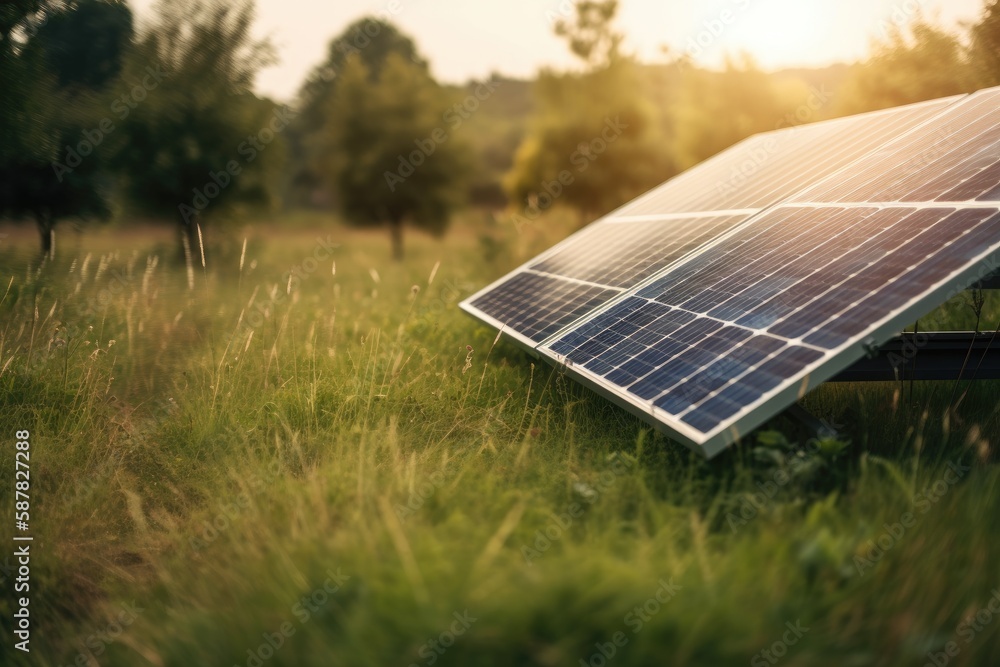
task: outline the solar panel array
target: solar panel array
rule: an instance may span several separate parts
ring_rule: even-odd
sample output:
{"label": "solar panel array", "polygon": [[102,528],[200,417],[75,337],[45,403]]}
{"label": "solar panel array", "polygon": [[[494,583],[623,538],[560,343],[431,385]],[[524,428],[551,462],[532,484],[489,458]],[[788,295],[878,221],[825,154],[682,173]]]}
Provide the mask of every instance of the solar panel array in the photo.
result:
{"label": "solar panel array", "polygon": [[[462,303],[463,308],[532,348],[564,327],[589,314],[683,256],[741,224],[766,207],[777,203],[803,188],[840,169],[884,141],[906,131],[934,115],[951,101],[946,99],[830,121],[782,129],[752,137],[689,170],[589,226]],[[817,151],[824,151],[824,160],[814,160]]]}
{"label": "solar panel array", "polygon": [[[708,455],[714,454],[862,356],[868,348],[891,338],[897,331],[979,277],[978,266],[1000,246],[1000,88],[971,95],[818,125],[786,143],[795,149],[781,152],[744,183],[743,196],[707,192],[704,174],[723,172],[731,161],[722,154],[698,174],[678,177],[593,225],[472,300],[474,306],[495,298],[501,324],[513,300],[521,313],[509,323],[540,315],[549,322],[523,330],[541,354],[565,366],[567,372]],[[534,293],[519,291],[516,285],[541,269],[549,280],[570,281],[590,294],[550,317],[537,303],[561,300],[552,283]],[[671,192],[673,182],[686,181],[684,205],[703,209],[714,195],[720,215],[655,219],[656,213],[681,199]],[[621,220],[633,220],[635,235],[614,233]],[[759,147],[773,133],[749,139],[742,147]],[[738,216],[731,207],[766,208]]]}

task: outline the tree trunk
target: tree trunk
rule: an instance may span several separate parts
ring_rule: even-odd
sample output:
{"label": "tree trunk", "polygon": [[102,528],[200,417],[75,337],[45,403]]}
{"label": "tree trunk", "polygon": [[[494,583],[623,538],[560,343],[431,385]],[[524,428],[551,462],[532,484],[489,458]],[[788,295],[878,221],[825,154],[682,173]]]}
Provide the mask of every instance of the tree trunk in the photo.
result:
{"label": "tree trunk", "polygon": [[36,220],[40,236],[42,257],[48,259],[54,259],[55,241],[54,224],[48,211],[38,211],[36,214]]}
{"label": "tree trunk", "polygon": [[197,229],[195,221],[189,222],[182,222],[179,228],[180,250],[180,258],[185,264],[189,289],[193,289],[194,285],[194,274],[195,256],[200,257],[200,248]]}
{"label": "tree trunk", "polygon": [[389,224],[392,246],[393,259],[396,261],[402,261],[404,257],[403,232],[403,219],[391,219]]}

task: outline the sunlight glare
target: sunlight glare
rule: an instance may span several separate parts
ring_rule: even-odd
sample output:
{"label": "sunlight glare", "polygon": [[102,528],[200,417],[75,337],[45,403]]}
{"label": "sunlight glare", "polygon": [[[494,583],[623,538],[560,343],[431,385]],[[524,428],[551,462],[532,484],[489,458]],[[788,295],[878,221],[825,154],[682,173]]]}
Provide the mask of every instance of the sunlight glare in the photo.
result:
{"label": "sunlight glare", "polygon": [[835,24],[832,3],[822,0],[748,0],[734,3],[737,10],[742,6],[743,10],[730,27],[730,31],[720,40],[724,49],[731,52],[744,51],[749,53],[765,68],[810,64],[818,57],[825,58],[828,51],[827,43],[836,36],[831,33],[831,27]]}

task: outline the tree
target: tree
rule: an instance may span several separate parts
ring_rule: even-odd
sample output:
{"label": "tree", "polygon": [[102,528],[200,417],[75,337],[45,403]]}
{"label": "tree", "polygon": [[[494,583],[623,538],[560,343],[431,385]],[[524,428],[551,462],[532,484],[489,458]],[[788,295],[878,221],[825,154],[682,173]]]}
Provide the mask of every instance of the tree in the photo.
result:
{"label": "tree", "polygon": [[326,59],[311,71],[299,92],[299,113],[289,131],[290,146],[296,170],[292,178],[292,185],[307,198],[325,185],[323,158],[323,137],[327,135],[328,111],[348,58],[355,55],[366,68],[370,82],[378,81],[388,57],[394,54],[426,73],[428,69],[426,61],[420,56],[412,39],[402,33],[392,24],[379,18],[367,16],[353,23],[330,42]]}
{"label": "tree", "polygon": [[857,65],[845,85],[838,108],[843,113],[855,113],[892,107],[974,91],[976,86],[965,48],[959,36],[946,31],[918,17],[910,26],[903,28],[895,26],[888,32],[886,39],[873,43],[873,55],[867,62]]}
{"label": "tree", "polygon": [[134,35],[132,15],[126,3],[120,0],[75,0],[62,11],[55,12],[37,32],[38,39],[32,41],[43,49],[48,70],[55,76],[57,87],[71,92],[104,90],[108,84],[117,78],[122,68],[124,57]]}
{"label": "tree", "polygon": [[[126,4],[109,0],[78,0],[63,3],[21,2],[6,6],[0,17],[0,76],[7,99],[0,109],[0,213],[15,218],[32,217],[39,230],[43,256],[53,256],[56,223],[64,217],[110,218],[108,199],[109,184],[99,118],[106,90],[118,75],[124,53],[132,37],[132,15]],[[72,167],[63,163],[71,155]]]}
{"label": "tree", "polygon": [[978,80],[978,84],[984,87],[1000,85],[1000,0],[987,0],[984,4],[983,14],[979,22],[972,27],[971,34],[971,58]]}
{"label": "tree", "polygon": [[576,14],[573,21],[562,19],[555,23],[555,34],[568,40],[571,52],[586,63],[596,68],[609,66],[621,57],[621,45],[624,37],[613,29],[613,23],[618,11],[619,5],[617,0],[583,0],[575,4]]}
{"label": "tree", "polygon": [[134,87],[114,108],[122,122],[123,130],[117,134],[116,161],[130,206],[153,216],[176,220],[183,254],[189,265],[199,249],[201,229],[208,218],[221,216],[242,204],[270,204],[274,197],[276,176],[284,155],[280,136],[292,114],[254,96],[251,91],[256,72],[273,58],[269,43],[254,40],[250,33],[254,12],[252,0],[230,3],[219,0],[185,0],[159,3],[155,22],[142,38],[127,63],[123,78]]}
{"label": "tree", "polygon": [[537,110],[528,133],[517,152],[514,165],[504,182],[510,198],[519,205],[515,223],[534,218],[557,201],[578,209],[583,222],[632,198],[674,173],[654,109],[643,99],[637,64],[619,50],[623,38],[612,28],[618,2],[577,2],[575,20],[556,23],[556,33],[566,38],[572,52],[584,62],[586,69],[583,73],[561,74],[546,70],[541,73],[535,88]]}
{"label": "tree", "polygon": [[394,259],[403,259],[403,226],[408,223],[436,234],[445,232],[451,212],[460,199],[462,177],[465,170],[465,149],[447,130],[441,121],[449,100],[424,67],[405,60],[397,54],[389,54],[376,79],[358,56],[349,57],[340,73],[336,93],[331,99],[324,148],[324,173],[337,194],[342,211],[350,223],[361,225],[389,225]]}

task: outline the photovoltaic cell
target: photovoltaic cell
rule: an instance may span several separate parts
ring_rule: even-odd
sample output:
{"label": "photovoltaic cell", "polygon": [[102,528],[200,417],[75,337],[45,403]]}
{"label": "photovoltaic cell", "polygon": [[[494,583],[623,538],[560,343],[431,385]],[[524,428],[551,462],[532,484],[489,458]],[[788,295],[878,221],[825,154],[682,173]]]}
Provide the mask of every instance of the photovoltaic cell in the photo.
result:
{"label": "photovoltaic cell", "polygon": [[584,315],[593,311],[619,295],[620,291],[527,271],[515,274],[474,301],[476,308],[490,315],[500,326],[518,333],[531,340],[543,340]]}

